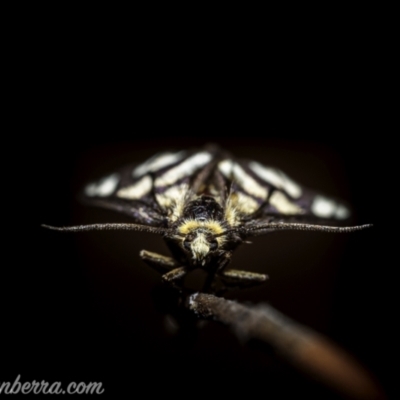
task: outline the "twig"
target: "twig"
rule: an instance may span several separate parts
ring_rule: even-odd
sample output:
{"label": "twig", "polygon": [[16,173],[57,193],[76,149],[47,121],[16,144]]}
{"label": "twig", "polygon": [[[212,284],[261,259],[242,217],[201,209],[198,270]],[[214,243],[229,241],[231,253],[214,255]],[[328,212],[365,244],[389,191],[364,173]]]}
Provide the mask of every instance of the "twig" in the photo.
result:
{"label": "twig", "polygon": [[381,399],[386,398],[379,386],[373,379],[353,358],[323,336],[299,324],[285,316],[267,304],[249,306],[204,293],[196,293],[187,298],[187,307],[195,313],[199,318],[210,318],[230,326],[241,340],[256,339],[269,344],[284,358],[297,368],[320,380],[339,392],[351,398],[364,399]]}

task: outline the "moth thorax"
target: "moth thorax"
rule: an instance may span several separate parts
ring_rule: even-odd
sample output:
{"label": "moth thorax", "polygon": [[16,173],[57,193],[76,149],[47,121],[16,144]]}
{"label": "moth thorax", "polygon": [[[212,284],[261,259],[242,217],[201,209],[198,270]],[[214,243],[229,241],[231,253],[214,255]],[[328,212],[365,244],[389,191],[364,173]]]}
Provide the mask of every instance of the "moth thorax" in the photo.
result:
{"label": "moth thorax", "polygon": [[223,210],[220,204],[218,204],[214,198],[210,196],[206,195],[202,195],[202,196],[188,203],[185,208],[183,213],[183,217],[187,219],[190,218],[198,220],[196,221],[217,220],[222,220],[223,216]]}

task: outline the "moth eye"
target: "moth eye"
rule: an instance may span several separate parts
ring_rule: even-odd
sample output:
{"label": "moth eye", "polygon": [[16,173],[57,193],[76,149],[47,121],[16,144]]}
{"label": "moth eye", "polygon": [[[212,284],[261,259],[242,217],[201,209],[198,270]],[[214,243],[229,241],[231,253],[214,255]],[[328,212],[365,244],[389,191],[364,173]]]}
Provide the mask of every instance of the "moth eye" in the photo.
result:
{"label": "moth eye", "polygon": [[191,241],[186,239],[185,241],[184,239],[183,245],[185,249],[190,250],[191,250]]}
{"label": "moth eye", "polygon": [[217,241],[215,240],[214,240],[210,242],[210,251],[212,251],[216,249],[217,249],[218,245]]}

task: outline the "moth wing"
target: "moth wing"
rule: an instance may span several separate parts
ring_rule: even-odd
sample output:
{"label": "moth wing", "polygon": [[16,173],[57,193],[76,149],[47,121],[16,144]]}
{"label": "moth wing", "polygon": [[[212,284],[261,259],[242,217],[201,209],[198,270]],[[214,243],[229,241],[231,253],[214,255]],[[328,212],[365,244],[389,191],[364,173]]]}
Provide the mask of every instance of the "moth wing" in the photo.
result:
{"label": "moth wing", "polygon": [[[317,224],[323,224],[329,221],[339,221],[347,219],[350,215],[349,208],[341,202],[317,193],[300,185],[278,168],[266,166],[255,161],[228,159],[219,162],[218,167],[219,171],[226,179],[230,187],[230,194],[228,198],[227,215],[234,215],[230,225],[246,223],[250,224],[262,221],[313,221]],[[228,210],[234,210],[233,214]]]}
{"label": "moth wing", "polygon": [[167,218],[177,202],[182,202],[188,191],[192,189],[193,179],[207,169],[213,162],[217,156],[219,149],[210,146],[199,149],[175,152],[165,152],[157,154],[139,165],[133,165],[125,167],[115,172],[85,186],[81,197],[83,201],[89,204],[110,209],[127,214],[138,223],[153,226],[163,226],[168,224]]}
{"label": "moth wing", "polygon": [[351,213],[349,207],[339,200],[326,196],[315,191],[302,186],[291,178],[278,168],[266,166],[255,161],[248,161],[242,163],[247,172],[261,185],[265,187],[268,192],[267,197],[259,209],[259,217],[274,217],[274,221],[283,220],[290,220],[294,221],[299,220],[305,220],[312,221],[317,224],[323,224],[329,221],[343,221],[349,218]]}
{"label": "moth wing", "polygon": [[80,200],[87,204],[103,208],[112,210],[129,215],[136,223],[153,226],[162,226],[162,216],[157,208],[157,204],[154,204],[151,193],[152,185],[152,181],[150,177],[132,177],[133,165],[119,170],[100,179],[86,185],[80,195]]}

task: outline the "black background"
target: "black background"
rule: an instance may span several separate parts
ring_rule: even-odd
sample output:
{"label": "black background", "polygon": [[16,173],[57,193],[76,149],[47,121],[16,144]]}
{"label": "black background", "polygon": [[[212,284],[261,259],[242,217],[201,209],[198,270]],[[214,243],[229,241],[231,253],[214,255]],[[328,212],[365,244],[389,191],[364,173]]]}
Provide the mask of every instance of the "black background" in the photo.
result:
{"label": "black background", "polygon": [[236,155],[279,167],[301,184],[351,203],[356,224],[373,223],[373,229],[345,235],[291,232],[256,238],[251,245],[242,245],[233,258],[232,267],[270,274],[270,280],[262,287],[229,293],[229,298],[245,302],[267,302],[295,320],[326,335],[356,357],[387,389],[390,384],[387,360],[392,348],[388,282],[394,278],[385,257],[382,217],[390,211],[381,207],[382,196],[391,196],[382,185],[382,142],[373,84],[362,54],[352,52],[350,45],[334,54],[321,52],[318,44],[307,49],[301,41],[286,49],[286,58],[272,57],[280,51],[262,48],[271,61],[265,64],[243,44],[247,62],[241,70],[233,52],[229,62],[219,62],[217,54],[204,60],[195,52],[178,64],[165,43],[151,52],[159,56],[147,59],[148,53],[132,50],[133,61],[126,59],[122,47],[106,44],[107,52],[86,42],[70,49],[63,38],[63,52],[47,44],[39,51],[28,45],[27,56],[32,66],[24,78],[24,112],[16,119],[10,150],[13,156],[7,170],[15,185],[6,190],[13,206],[9,214],[13,222],[6,234],[2,272],[2,381],[13,381],[20,373],[21,381],[102,382],[106,394],[124,393],[137,398],[141,389],[147,395],[170,393],[179,398],[210,392],[230,396],[244,388],[250,396],[261,389],[267,395],[287,396],[302,393],[312,397],[337,398],[335,393],[297,371],[269,351],[263,352],[240,343],[228,329],[215,323],[207,324],[190,344],[181,343],[165,331],[160,276],[140,261],[138,253],[142,248],[167,253],[161,238],[148,234],[118,232],[67,234],[41,229],[42,223],[58,226],[89,223],[130,221],[125,216],[80,205],[75,196],[84,184],[128,163],[139,162],[159,151],[200,146],[208,142],[216,142]]}

